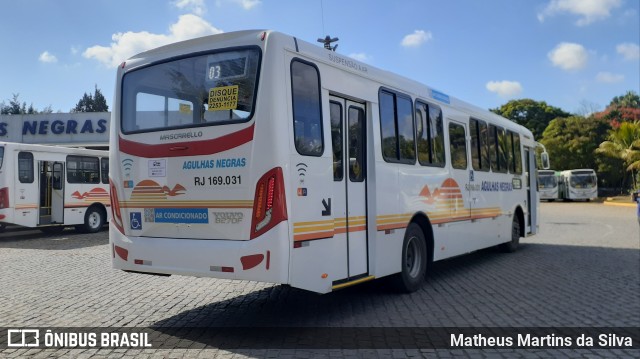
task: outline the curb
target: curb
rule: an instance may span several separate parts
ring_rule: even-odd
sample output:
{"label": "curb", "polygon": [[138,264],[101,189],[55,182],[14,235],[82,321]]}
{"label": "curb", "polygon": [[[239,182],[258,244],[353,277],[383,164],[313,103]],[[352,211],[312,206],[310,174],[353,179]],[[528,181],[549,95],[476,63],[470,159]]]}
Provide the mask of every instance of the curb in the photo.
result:
{"label": "curb", "polygon": [[605,201],[602,203],[605,205],[617,206],[630,207],[636,207],[637,205],[633,203],[621,203]]}

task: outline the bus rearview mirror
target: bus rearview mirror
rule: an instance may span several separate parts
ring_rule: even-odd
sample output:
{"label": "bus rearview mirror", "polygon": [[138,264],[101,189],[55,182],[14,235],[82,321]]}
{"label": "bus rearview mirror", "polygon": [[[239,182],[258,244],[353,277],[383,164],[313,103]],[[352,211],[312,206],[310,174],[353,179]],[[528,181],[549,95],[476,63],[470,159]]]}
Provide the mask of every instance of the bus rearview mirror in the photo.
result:
{"label": "bus rearview mirror", "polygon": [[545,169],[549,169],[550,167],[550,165],[549,156],[547,152],[543,152],[542,154],[541,152],[541,160],[542,168]]}

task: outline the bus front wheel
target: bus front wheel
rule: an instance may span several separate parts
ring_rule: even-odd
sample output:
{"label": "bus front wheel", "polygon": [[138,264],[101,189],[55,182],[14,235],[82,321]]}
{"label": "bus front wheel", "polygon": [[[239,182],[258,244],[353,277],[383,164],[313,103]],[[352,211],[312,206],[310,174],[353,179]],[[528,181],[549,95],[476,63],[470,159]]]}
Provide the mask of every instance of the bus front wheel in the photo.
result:
{"label": "bus front wheel", "polygon": [[518,249],[519,245],[520,234],[521,224],[518,216],[514,214],[512,224],[511,237],[511,241],[504,243],[500,245],[500,249],[504,252],[510,253],[514,252]]}
{"label": "bus front wheel", "polygon": [[411,223],[407,228],[403,242],[402,251],[402,269],[400,273],[395,274],[393,281],[394,287],[400,291],[409,293],[415,291],[420,288],[424,280],[428,261],[426,243],[424,235],[420,226],[415,223]]}

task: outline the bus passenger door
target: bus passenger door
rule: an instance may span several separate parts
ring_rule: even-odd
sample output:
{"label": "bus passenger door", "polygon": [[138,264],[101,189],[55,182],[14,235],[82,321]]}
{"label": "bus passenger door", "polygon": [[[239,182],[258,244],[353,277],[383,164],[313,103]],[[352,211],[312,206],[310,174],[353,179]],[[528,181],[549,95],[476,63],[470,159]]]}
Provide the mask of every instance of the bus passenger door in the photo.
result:
{"label": "bus passenger door", "polygon": [[51,182],[52,191],[51,206],[51,223],[64,223],[64,164],[61,162],[53,162],[53,170]]}
{"label": "bus passenger door", "polygon": [[52,171],[51,162],[47,161],[38,161],[39,177],[38,175],[39,197],[39,218],[38,225],[47,225],[52,223],[51,212],[52,190]]}
{"label": "bus passenger door", "polygon": [[366,118],[365,105],[342,98],[331,96],[330,102],[331,131],[333,148],[334,202],[335,213],[334,220],[334,236],[344,240],[344,249],[346,253],[347,277],[342,280],[350,281],[360,278],[368,273],[366,193]]}
{"label": "bus passenger door", "polygon": [[539,197],[538,196],[537,173],[535,155],[535,149],[524,147],[525,165],[525,183],[527,194],[527,210],[528,212],[527,217],[526,234],[533,234],[537,233]]}

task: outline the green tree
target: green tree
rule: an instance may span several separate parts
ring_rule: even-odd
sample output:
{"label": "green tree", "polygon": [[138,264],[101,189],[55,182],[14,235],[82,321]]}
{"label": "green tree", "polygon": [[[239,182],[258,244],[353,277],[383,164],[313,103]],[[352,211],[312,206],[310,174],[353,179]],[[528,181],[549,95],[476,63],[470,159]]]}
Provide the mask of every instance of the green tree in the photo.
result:
{"label": "green tree", "polygon": [[10,114],[14,115],[26,113],[26,103],[21,104],[19,98],[19,94],[13,94],[13,98],[10,100],[8,105],[5,105],[4,100],[0,105],[0,114]]}
{"label": "green tree", "polygon": [[82,98],[81,98],[73,109],[71,109],[71,112],[107,112],[109,109],[105,98],[95,84],[95,89],[93,95],[85,92]]}
{"label": "green tree", "polygon": [[572,115],[559,108],[551,106],[543,101],[537,101],[530,99],[519,99],[510,101],[500,107],[495,109],[491,109],[491,111],[509,119],[531,130],[535,138],[541,138],[545,130],[551,121],[557,118],[565,118]]}
{"label": "green tree", "polygon": [[623,161],[626,171],[631,172],[631,176],[634,188],[638,188],[635,172],[640,170],[640,122],[623,122],[617,128],[610,130],[607,140],[600,143],[597,152],[613,158],[617,158]]}
{"label": "green tree", "polygon": [[640,108],[640,96],[633,91],[626,91],[625,95],[619,96],[614,97],[610,103],[608,107],[619,107],[636,108]]}
{"label": "green tree", "polygon": [[597,171],[599,187],[620,190],[625,187],[623,163],[620,159],[603,155],[597,152],[598,144],[607,139],[612,128],[608,120],[593,115],[588,117],[574,116],[566,118],[558,118],[550,122],[549,126],[545,130],[541,141],[545,146],[550,154],[553,168],[560,170],[583,168],[591,168]]}
{"label": "green tree", "polygon": [[597,168],[597,163],[593,152],[598,148],[598,144],[607,138],[607,132],[611,128],[608,122],[602,118],[590,117],[571,116],[566,118],[560,117],[551,121],[546,129],[540,142],[545,145],[552,160],[553,168],[560,170],[582,168]]}
{"label": "green tree", "polygon": [[[13,115],[28,114],[36,114],[40,112],[35,109],[31,103],[27,108],[26,102],[21,102],[19,98],[19,94],[14,94],[8,105],[5,105],[5,102],[0,102],[0,114],[9,114]],[[47,108],[45,108],[45,114],[48,108],[50,112],[50,106]]]}

